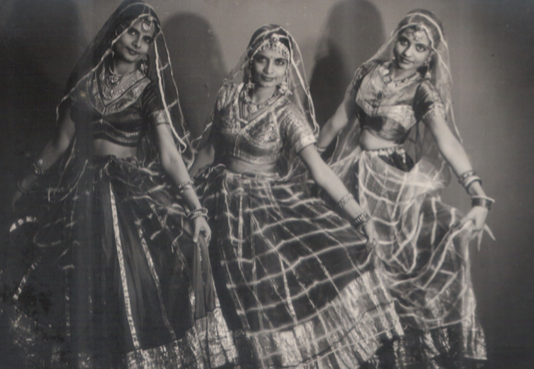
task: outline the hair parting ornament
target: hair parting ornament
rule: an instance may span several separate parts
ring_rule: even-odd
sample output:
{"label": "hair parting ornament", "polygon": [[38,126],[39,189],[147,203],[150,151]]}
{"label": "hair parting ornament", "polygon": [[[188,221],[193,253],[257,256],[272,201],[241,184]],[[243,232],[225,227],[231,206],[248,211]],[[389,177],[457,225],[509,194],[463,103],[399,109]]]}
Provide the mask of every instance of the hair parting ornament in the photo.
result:
{"label": "hair parting ornament", "polygon": [[[294,42],[288,32],[281,26],[272,25],[268,25],[260,28],[256,33],[250,41],[247,52],[250,60],[259,52],[266,49],[276,51],[281,54],[290,61],[293,57],[291,48]],[[263,32],[258,32],[260,29]]]}
{"label": "hair parting ornament", "polygon": [[[291,60],[291,54],[289,48],[285,45],[280,40],[282,36],[276,34],[272,34],[271,37],[263,41],[263,42],[254,52],[252,56],[263,50],[268,50],[275,51],[279,53],[284,56],[287,60]],[[288,37],[282,37],[286,39]]]}

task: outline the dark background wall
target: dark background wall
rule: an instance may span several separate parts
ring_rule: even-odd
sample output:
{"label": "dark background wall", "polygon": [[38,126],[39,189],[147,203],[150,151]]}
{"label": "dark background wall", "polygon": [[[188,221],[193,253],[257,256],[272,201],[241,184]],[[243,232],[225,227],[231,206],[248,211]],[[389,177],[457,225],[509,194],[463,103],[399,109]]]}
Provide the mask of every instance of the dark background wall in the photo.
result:
{"label": "dark background wall", "polygon": [[[320,123],[324,123],[339,102],[355,68],[373,54],[405,13],[414,8],[426,8],[435,12],[442,18],[450,48],[453,79],[453,100],[457,123],[474,166],[484,180],[484,187],[497,201],[487,221],[497,240],[484,239],[480,249],[472,248],[472,271],[478,302],[478,311],[487,335],[490,368],[534,368],[534,295],[533,286],[534,194],[534,139],[534,2],[530,0],[194,0],[152,0],[152,4],[160,15],[173,62],[183,108],[194,135],[199,135],[223,75],[236,63],[253,31],[263,23],[278,23],[287,27],[300,43]],[[0,5],[0,201],[0,223],[4,232],[12,218],[8,204],[19,180],[53,132],[56,106],[69,73],[84,48],[119,2],[106,0],[1,0]],[[445,200],[465,211],[470,201],[461,187],[454,181],[444,194]]]}

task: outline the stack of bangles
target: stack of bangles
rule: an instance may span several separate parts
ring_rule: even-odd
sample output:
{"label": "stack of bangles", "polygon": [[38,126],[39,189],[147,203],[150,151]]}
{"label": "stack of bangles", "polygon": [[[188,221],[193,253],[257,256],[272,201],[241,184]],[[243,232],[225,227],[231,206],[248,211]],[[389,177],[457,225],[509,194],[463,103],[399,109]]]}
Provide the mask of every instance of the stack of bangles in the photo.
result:
{"label": "stack of bangles", "polygon": [[[458,176],[458,180],[460,184],[461,184],[469,194],[469,188],[473,183],[478,182],[482,185],[482,180],[476,173],[474,170],[468,170]],[[472,202],[472,207],[477,206],[485,207],[490,211],[492,204],[496,201],[492,198],[485,196],[481,196],[475,195],[471,196]]]}
{"label": "stack of bangles", "polygon": [[200,208],[198,208],[191,211],[187,214],[187,219],[190,220],[190,221],[200,217],[207,219],[208,215],[208,211],[206,208],[202,207]]}
{"label": "stack of bangles", "polygon": [[464,187],[466,191],[469,191],[469,188],[473,183],[478,182],[482,185],[482,181],[481,179],[476,173],[474,170],[468,170],[458,176],[458,182]]}
{"label": "stack of bangles", "polygon": [[[367,223],[371,218],[367,213],[360,213],[360,214],[353,218],[352,221],[353,226],[357,229],[361,227]],[[343,209],[347,203],[353,199],[355,199],[354,198],[353,194],[347,193],[346,195],[341,198],[337,204],[338,208]]]}

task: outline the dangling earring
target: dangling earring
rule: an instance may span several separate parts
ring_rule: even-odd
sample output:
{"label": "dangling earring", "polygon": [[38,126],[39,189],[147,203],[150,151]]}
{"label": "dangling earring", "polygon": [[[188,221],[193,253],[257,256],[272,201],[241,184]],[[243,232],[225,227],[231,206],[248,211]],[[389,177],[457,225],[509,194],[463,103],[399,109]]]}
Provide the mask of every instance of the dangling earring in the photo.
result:
{"label": "dangling earring", "polygon": [[146,55],[140,60],[138,68],[142,73],[146,75],[148,72],[148,64],[149,66],[148,59],[148,55]]}
{"label": "dangling earring", "polygon": [[246,70],[247,81],[246,86],[247,90],[253,90],[255,86],[254,82],[253,81],[251,69],[251,65],[249,65]]}
{"label": "dangling earring", "polygon": [[277,87],[278,87],[278,91],[283,95],[284,94],[288,91],[288,77],[287,73],[286,73],[283,80],[282,81]]}

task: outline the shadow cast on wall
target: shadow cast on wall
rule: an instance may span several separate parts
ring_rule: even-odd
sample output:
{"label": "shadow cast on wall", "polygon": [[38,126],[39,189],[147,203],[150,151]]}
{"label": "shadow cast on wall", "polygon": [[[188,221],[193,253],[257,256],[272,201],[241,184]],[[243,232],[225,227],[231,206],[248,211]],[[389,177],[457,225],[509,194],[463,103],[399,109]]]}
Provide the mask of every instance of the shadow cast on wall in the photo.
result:
{"label": "shadow cast on wall", "polygon": [[186,13],[171,17],[163,27],[163,31],[167,39],[169,54],[173,64],[173,71],[180,94],[180,101],[185,119],[193,137],[198,137],[202,132],[215,102],[217,92],[226,73],[219,42],[210,25],[204,18],[194,14]]}
{"label": "shadow cast on wall", "polygon": [[0,91],[0,125],[2,132],[0,136],[0,163],[3,175],[0,194],[0,204],[2,211],[2,224],[7,216],[11,197],[15,190],[16,182],[29,170],[32,161],[52,134],[56,125],[55,107],[61,99],[63,86],[86,44],[81,22],[78,6],[74,0],[19,0],[4,3],[4,11],[9,12],[4,28],[0,30],[0,83],[3,87]]}
{"label": "shadow cast on wall", "polygon": [[347,0],[335,4],[331,9],[323,33],[320,37],[315,58],[316,63],[312,72],[310,83],[310,88],[316,111],[317,121],[322,126],[332,115],[342,100],[346,89],[356,68],[373,55],[384,42],[384,35],[382,18],[377,8],[372,2],[365,0]]}

